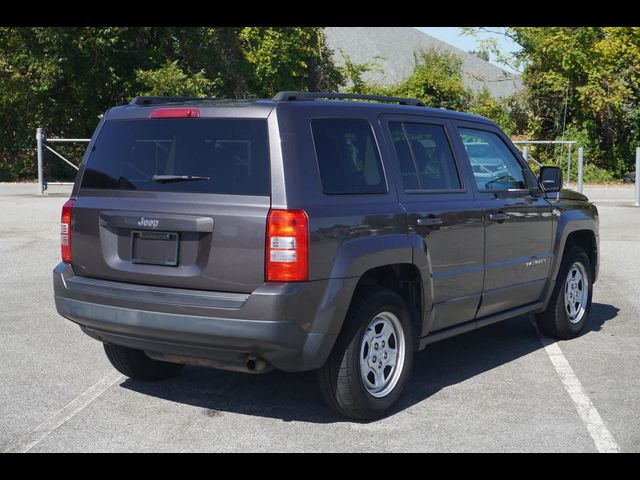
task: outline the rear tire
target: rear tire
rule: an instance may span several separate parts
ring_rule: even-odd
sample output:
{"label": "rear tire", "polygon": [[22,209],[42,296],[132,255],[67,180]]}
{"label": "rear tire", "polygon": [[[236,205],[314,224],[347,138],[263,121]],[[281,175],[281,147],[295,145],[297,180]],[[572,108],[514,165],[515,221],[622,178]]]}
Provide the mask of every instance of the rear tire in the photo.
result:
{"label": "rear tire", "polygon": [[589,258],[583,248],[574,245],[564,254],[549,304],[546,310],[536,315],[536,320],[538,327],[543,334],[558,339],[568,339],[576,337],[584,329],[591,309],[592,299],[592,268]]}
{"label": "rear tire", "polygon": [[107,357],[113,366],[117,370],[126,376],[137,380],[148,381],[155,381],[170,378],[176,376],[185,365],[154,360],[147,356],[143,351],[126,347],[104,343],[103,345]]}
{"label": "rear tire", "polygon": [[377,290],[358,297],[350,308],[342,330],[326,363],[319,372],[319,381],[324,398],[335,411],[345,416],[360,420],[370,420],[383,417],[399,399],[408,379],[413,360],[414,348],[414,336],[409,309],[400,296],[391,290]]}

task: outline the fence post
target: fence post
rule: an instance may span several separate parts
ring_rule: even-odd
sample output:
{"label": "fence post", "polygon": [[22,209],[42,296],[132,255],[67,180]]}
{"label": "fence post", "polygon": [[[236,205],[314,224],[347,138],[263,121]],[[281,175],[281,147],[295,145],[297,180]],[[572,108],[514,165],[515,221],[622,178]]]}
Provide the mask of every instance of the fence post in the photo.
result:
{"label": "fence post", "polygon": [[568,145],[568,158],[567,175],[567,179],[566,186],[569,187],[570,183],[571,164],[572,156],[572,145],[570,142]]}
{"label": "fence post", "polygon": [[581,193],[583,192],[583,147],[580,147],[578,151],[578,172],[577,187],[577,191]]}
{"label": "fence post", "polygon": [[44,179],[44,173],[43,169],[44,161],[44,146],[45,136],[44,132],[42,128],[38,127],[36,132],[37,150],[37,161],[38,175],[39,193],[43,195],[45,190]]}
{"label": "fence post", "polygon": [[522,151],[523,159],[526,161],[528,161],[528,147],[526,146],[524,146]]}
{"label": "fence post", "polygon": [[636,147],[636,156],[635,177],[635,206],[640,206],[640,147]]}

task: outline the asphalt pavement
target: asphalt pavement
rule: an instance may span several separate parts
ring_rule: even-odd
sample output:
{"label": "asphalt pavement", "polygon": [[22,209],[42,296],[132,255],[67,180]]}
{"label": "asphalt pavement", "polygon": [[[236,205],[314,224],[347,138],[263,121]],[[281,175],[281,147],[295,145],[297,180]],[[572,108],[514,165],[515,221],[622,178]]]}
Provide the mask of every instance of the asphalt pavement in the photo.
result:
{"label": "asphalt pavement", "polygon": [[585,188],[600,210],[601,273],[594,290],[593,309],[585,332],[579,338],[555,343],[540,338],[529,316],[519,317],[428,346],[416,356],[412,378],[402,401],[388,418],[369,423],[352,422],[336,415],[323,403],[314,373],[291,374],[276,372],[258,376],[187,366],[178,378],[157,383],[137,382],[118,375],[106,359],[101,344],[83,334],[78,327],[55,313],[50,273],[59,260],[59,217],[70,188],[50,186],[47,195],[38,196],[36,184],[0,184],[0,255],[2,259],[0,287],[0,451],[60,452],[99,451],[217,451],[438,452],[469,451],[514,452],[551,452],[640,451],[640,279],[640,208],[632,206],[633,186]]}

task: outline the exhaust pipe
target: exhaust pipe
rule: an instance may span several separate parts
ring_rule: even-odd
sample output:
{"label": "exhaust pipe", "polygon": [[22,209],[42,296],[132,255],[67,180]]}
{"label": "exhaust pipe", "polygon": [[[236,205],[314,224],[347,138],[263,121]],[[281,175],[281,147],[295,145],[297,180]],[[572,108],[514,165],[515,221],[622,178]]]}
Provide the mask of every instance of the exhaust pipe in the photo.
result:
{"label": "exhaust pipe", "polygon": [[173,363],[201,366],[223,370],[241,372],[254,374],[265,373],[274,369],[265,359],[249,354],[244,355],[240,354],[218,358],[202,358],[156,352],[145,351],[146,355],[155,360]]}
{"label": "exhaust pipe", "polygon": [[252,355],[247,355],[245,364],[248,371],[254,373],[259,373],[264,371],[267,366],[267,362],[263,359]]}

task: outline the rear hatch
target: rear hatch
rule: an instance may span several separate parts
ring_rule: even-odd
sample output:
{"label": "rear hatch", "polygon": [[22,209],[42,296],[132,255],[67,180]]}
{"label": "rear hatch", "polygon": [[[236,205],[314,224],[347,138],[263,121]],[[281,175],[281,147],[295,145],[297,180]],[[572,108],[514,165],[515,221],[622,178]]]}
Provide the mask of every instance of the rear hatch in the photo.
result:
{"label": "rear hatch", "polygon": [[99,132],[85,165],[77,200],[73,207],[72,264],[77,275],[131,283],[192,289],[249,293],[264,281],[264,257],[266,220],[270,206],[270,167],[267,122],[265,118],[142,118],[106,120]]}

